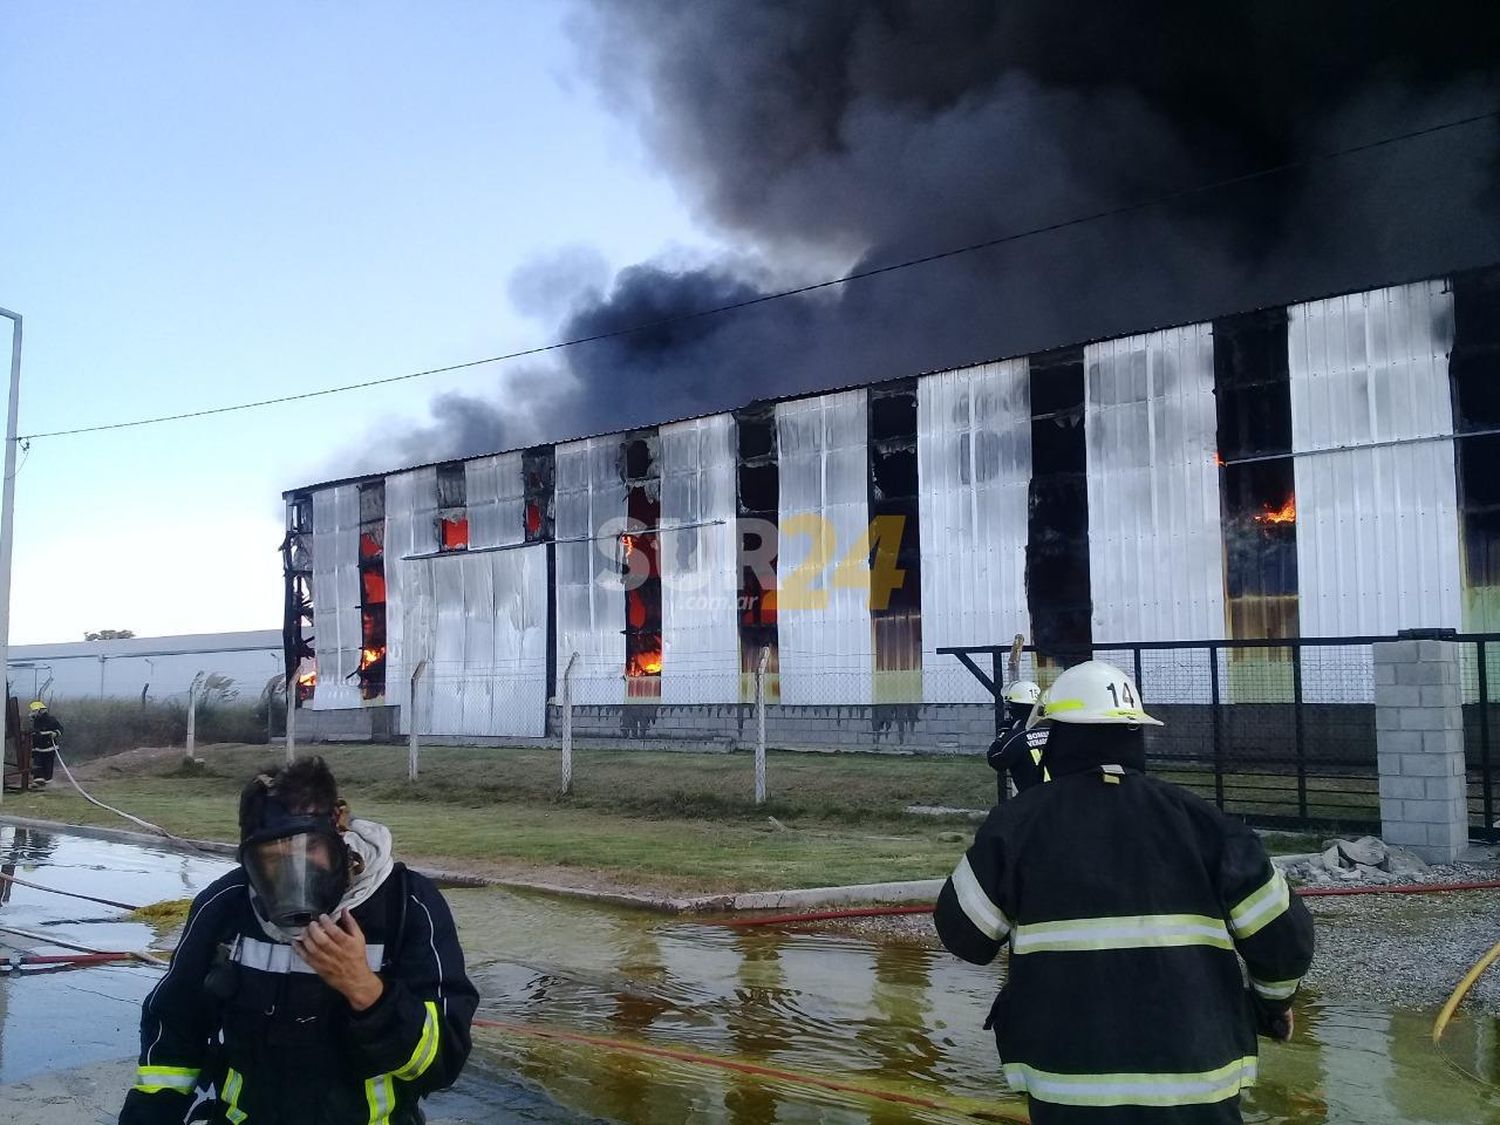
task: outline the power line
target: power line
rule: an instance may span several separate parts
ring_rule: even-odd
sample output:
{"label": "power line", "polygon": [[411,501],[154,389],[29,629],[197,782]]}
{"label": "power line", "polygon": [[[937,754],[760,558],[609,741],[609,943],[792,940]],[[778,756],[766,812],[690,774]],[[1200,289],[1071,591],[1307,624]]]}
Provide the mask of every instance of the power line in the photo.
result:
{"label": "power line", "polygon": [[698,320],[925,265],[1110,218],[1117,217],[1242,184],[1482,122],[1500,118],[1500,109],[1473,115],[1178,190],[1146,199],[998,236],[994,238],[755,297],[607,331],[469,361],[370,380],[231,405],[104,424],[28,434],[20,441],[71,436],[194,419],[301,401],[531,357]]}

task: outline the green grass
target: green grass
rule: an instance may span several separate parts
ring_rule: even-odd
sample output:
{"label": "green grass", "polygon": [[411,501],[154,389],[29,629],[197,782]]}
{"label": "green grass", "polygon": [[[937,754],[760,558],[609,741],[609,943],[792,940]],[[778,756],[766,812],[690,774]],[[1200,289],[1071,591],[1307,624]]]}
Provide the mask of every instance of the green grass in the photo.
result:
{"label": "green grass", "polygon": [[[752,754],[576,749],[573,794],[559,795],[561,755],[557,749],[433,748],[424,749],[420,780],[408,782],[405,746],[320,747],[357,814],[389,825],[402,857],[431,866],[554,881],[687,894],[940,877],[949,871],[974,829],[968,818],[912,816],[903,810],[913,804],[982,810],[994,799],[994,775],[978,757],[769,753],[767,804],[754,805]],[[83,782],[97,798],[186,836],[233,841],[238,792],[245,779],[280,762],[279,748],[221,744],[201,748],[202,764],[186,767],[179,753],[132,754],[90,762]],[[129,825],[82,800],[59,775],[50,792],[6,797],[3,812],[86,824]],[[1308,780],[1317,809],[1347,807],[1349,816],[1364,813],[1375,796],[1365,781],[1318,778]],[[1237,773],[1224,779],[1232,811],[1248,811],[1265,797],[1259,786],[1295,784],[1293,779]],[[1165,776],[1212,797],[1212,774],[1179,770]],[[1272,845],[1273,850],[1313,850],[1309,837]],[[1288,812],[1283,793],[1267,811]]]}
{"label": "green grass", "polygon": [[[763,806],[753,804],[753,758],[748,754],[587,750],[574,753],[574,794],[558,794],[561,755],[557,750],[442,748],[424,750],[420,781],[407,782],[404,746],[321,747],[356,813],[391,827],[402,855],[436,866],[597,882],[688,894],[937,877],[948,873],[972,829],[963,819],[912,817],[902,810],[912,802],[983,809],[993,797],[993,775],[978,758],[769,754],[768,785],[773,797]],[[246,779],[278,759],[263,746],[215,746],[202,749],[203,767],[184,771],[181,757],[170,753],[151,761],[106,759],[90,764],[82,781],[94,796],[183,836],[232,840],[239,788]],[[83,801],[60,776],[48,793],[7,797],[3,812],[90,824],[123,825],[120,819]]]}

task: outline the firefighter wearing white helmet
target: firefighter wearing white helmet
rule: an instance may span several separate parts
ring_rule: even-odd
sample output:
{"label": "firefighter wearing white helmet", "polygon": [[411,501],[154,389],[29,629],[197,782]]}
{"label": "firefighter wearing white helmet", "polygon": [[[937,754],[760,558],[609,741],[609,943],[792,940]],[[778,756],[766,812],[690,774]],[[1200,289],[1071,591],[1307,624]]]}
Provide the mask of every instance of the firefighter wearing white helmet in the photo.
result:
{"label": "firefighter wearing white helmet", "polygon": [[990,745],[986,755],[988,763],[997,775],[997,802],[1004,802],[1009,796],[1008,781],[1020,792],[1044,780],[1042,752],[1047,736],[1046,729],[1030,730],[1031,720],[1041,696],[1040,688],[1034,681],[1016,680],[1008,686],[1003,695],[1006,726]]}
{"label": "firefighter wearing white helmet", "polygon": [[1008,1087],[1027,1096],[1034,1125],[1168,1122],[1177,1125],[1240,1122],[1240,1093],[1257,1079],[1257,1033],[1285,1040],[1292,1032],[1292,1002],[1311,961],[1314,941],[1312,918],[1271,863],[1256,833],[1193,794],[1145,773],[1145,727],[1158,726],[1129,675],[1108,664],[1091,660],[1060,673],[1034,714],[1033,731],[1048,731],[1044,761],[1052,779],[993,809],[940,894],[934,918],[944,946],[965,960],[984,965],[1010,944],[1009,972],[984,1026],[994,1032]]}
{"label": "firefighter wearing white helmet", "polygon": [[1133,680],[1121,670],[1103,661],[1091,660],[1071,667],[1062,672],[1027,720],[1031,727],[1045,719],[1060,723],[1089,725],[1162,726],[1161,722],[1144,711],[1139,691]]}

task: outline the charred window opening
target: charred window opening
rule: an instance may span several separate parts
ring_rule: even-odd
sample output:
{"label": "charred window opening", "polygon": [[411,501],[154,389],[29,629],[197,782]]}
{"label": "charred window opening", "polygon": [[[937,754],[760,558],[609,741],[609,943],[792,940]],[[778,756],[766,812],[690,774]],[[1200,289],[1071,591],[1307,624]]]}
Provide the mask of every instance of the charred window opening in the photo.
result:
{"label": "charred window opening", "polygon": [[1487,631],[1500,625],[1500,436],[1489,431],[1500,430],[1500,270],[1489,269],[1458,274],[1453,281],[1454,342],[1448,363],[1453,400],[1456,468],[1461,525],[1466,627]]}
{"label": "charred window opening", "polygon": [[920,535],[918,514],[917,381],[911,378],[871,388],[868,399],[870,598],[877,703],[921,702],[921,616]]}
{"label": "charred window opening", "polygon": [[555,499],[555,460],[552,446],[544,446],[523,451],[522,462],[524,509],[524,540],[529,543],[550,541],[555,535],[554,513]]}
{"label": "charred window opening", "polygon": [[[1225,548],[1229,635],[1237,640],[1293,637],[1298,634],[1298,586],[1290,383],[1286,309],[1278,308],[1216,319],[1213,326],[1214,376],[1222,524]],[[1242,663],[1290,660],[1290,650],[1250,649],[1231,652],[1231,660]]]}
{"label": "charred window opening", "polygon": [[774,403],[756,403],[734,412],[737,448],[736,482],[739,564],[738,608],[743,698],[753,698],[753,674],[758,670],[762,652],[767,653],[767,699],[779,699],[779,647],[776,570],[778,550],[776,535],[779,517],[779,446]]}
{"label": "charred window opening", "polygon": [[316,681],[316,669],[313,627],[314,611],[311,586],[312,562],[311,554],[313,510],[311,495],[299,494],[290,498],[287,508],[287,530],[282,545],[284,572],[284,609],[283,638],[285,683],[295,686],[295,695],[288,694],[298,706],[312,697]]}
{"label": "charred window opening", "polygon": [[1087,458],[1084,429],[1084,353],[1080,347],[1041,354],[1030,359],[1032,476],[1030,481],[1026,584],[1032,639],[1041,663],[1068,665],[1089,658],[1092,640],[1087,493]]}
{"label": "charred window opening", "polygon": [[621,535],[621,557],[626,603],[625,625],[627,698],[659,698],[663,662],[661,581],[658,561],[661,484],[657,433],[654,429],[627,435],[620,446],[620,474],[626,485],[628,531]]}
{"label": "charred window opening", "polygon": [[546,646],[546,692],[549,699],[554,697],[557,689],[556,674],[557,570],[555,536],[555,452],[553,446],[539,446],[522,451],[523,508],[523,534],[525,543],[545,543],[547,571]]}
{"label": "charred window opening", "polygon": [[385,510],[385,481],[361,484],[359,491],[359,568],[361,592],[361,658],[355,674],[364,700],[383,698],[385,692],[386,654],[386,591],[384,561]]}
{"label": "charred window opening", "polygon": [[465,465],[461,462],[450,462],[437,467],[438,514],[437,519],[437,538],[440,552],[452,552],[466,550],[469,542],[468,527]]}

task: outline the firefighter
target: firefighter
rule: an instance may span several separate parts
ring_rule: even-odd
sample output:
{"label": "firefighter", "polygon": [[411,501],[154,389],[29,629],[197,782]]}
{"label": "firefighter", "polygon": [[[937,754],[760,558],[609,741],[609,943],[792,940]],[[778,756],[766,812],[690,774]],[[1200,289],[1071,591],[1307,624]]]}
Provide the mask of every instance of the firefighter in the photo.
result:
{"label": "firefighter", "polygon": [[53,778],[56,756],[63,730],[63,724],[51,714],[45,702],[37,700],[28,705],[33,735],[32,742],[32,784],[38,788],[45,788]]}
{"label": "firefighter", "polygon": [[987,752],[987,761],[997,775],[997,803],[1005,801],[1009,795],[1008,784],[1013,782],[1016,792],[1020,792],[1043,780],[1042,754],[1049,732],[1045,726],[1029,726],[1028,721],[1040,699],[1040,688],[1035,682],[1018,680],[1008,687],[1003,695],[1006,727],[991,744]]}
{"label": "firefighter", "polygon": [[1313,957],[1313,922],[1252,831],[1185,790],[1144,774],[1144,725],[1162,725],[1146,713],[1131,677],[1110,665],[1092,660],[1061,673],[1035,716],[1051,728],[1045,756],[1052,780],[993,810],[940,894],[934,917],[944,946],[970,963],[987,964],[1010,942],[1009,973],[984,1025],[994,1032],[1008,1086],[1028,1097],[1033,1123],[1239,1123],[1239,1092],[1256,1081],[1258,1033],[1285,1040],[1292,1033],[1292,1001]]}
{"label": "firefighter", "polygon": [[119,1117],[121,1125],[176,1125],[186,1120],[264,1125],[419,1125],[421,1097],[453,1084],[467,1058],[477,993],[468,979],[451,912],[433,883],[393,860],[390,832],[377,823],[350,819],[326,763],[310,757],[254,779],[241,793],[239,866],[197,895],[168,973],[144,1001],[138,1076]]}

